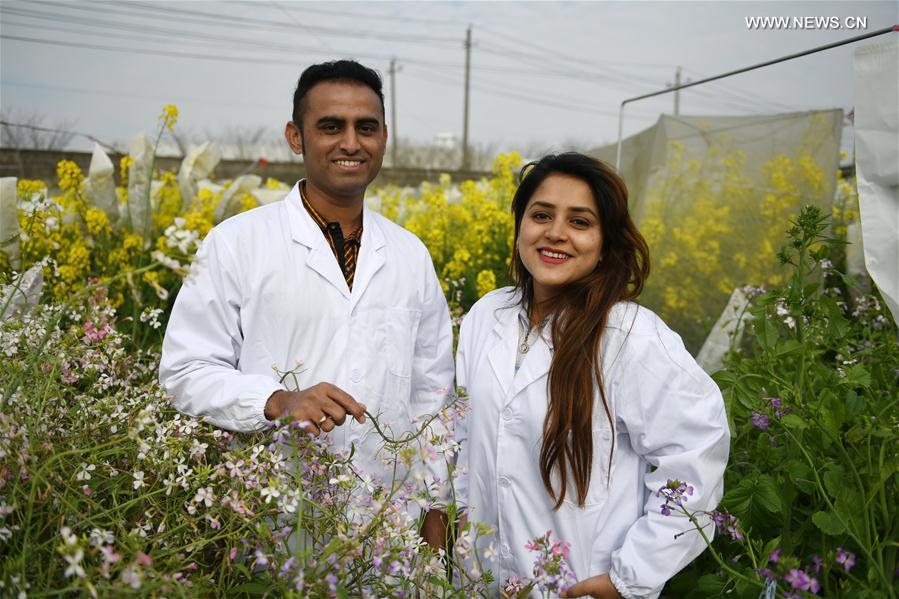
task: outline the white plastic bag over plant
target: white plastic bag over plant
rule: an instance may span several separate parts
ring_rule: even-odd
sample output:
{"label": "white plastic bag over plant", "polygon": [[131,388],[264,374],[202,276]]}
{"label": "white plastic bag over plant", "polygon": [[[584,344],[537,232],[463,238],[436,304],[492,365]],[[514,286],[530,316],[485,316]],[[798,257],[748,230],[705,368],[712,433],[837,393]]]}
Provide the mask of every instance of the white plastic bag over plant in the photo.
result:
{"label": "white plastic bag over plant", "polygon": [[18,266],[19,246],[18,240],[19,232],[17,209],[17,179],[13,177],[0,178],[0,250],[7,254],[12,267]]}
{"label": "white plastic bag over plant", "polygon": [[115,170],[113,163],[99,144],[95,143],[89,169],[89,176],[86,182],[85,192],[93,204],[104,211],[112,224],[118,223],[119,217],[119,212],[113,175]]}
{"label": "white plastic bag over plant", "polygon": [[133,163],[129,168],[128,183],[128,214],[132,229],[136,232],[143,235],[149,232],[151,215],[150,192],[151,171],[153,164],[153,147],[145,135],[141,133],[134,137],[131,146],[130,153]]}
{"label": "white plastic bag over plant", "polygon": [[25,311],[36,304],[40,298],[43,287],[43,267],[41,263],[37,263],[14,279],[9,285],[3,287],[0,296],[0,322],[7,320],[11,316]]}
{"label": "white plastic bag over plant", "polygon": [[748,304],[748,299],[742,289],[737,288],[732,293],[727,305],[716,322],[696,358],[697,362],[707,373],[711,374],[721,369],[724,356],[731,348],[731,340],[738,346],[746,321],[752,316],[746,311]]}
{"label": "white plastic bag over plant", "polygon": [[220,201],[216,208],[214,216],[214,221],[216,224],[235,214],[239,208],[239,202],[241,197],[245,194],[250,193],[261,185],[262,179],[257,175],[249,174],[238,177],[223,193]]}
{"label": "white plastic bag over plant", "polygon": [[895,320],[899,323],[899,96],[899,36],[893,33],[887,42],[859,48],[855,54],[855,117],[856,169],[860,213],[866,268],[891,311]]}
{"label": "white plastic bag over plant", "polygon": [[198,185],[199,181],[206,178],[222,158],[221,151],[213,141],[208,141],[200,146],[191,150],[182,162],[177,178],[182,198],[182,207],[187,208],[193,201],[198,191]]}

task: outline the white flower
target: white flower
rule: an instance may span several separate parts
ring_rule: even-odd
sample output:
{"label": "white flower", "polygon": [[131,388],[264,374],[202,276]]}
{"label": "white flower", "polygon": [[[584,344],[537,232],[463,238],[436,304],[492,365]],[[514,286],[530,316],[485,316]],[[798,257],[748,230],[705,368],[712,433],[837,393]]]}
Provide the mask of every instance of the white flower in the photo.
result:
{"label": "white flower", "polygon": [[275,488],[271,486],[268,486],[261,489],[261,493],[264,498],[267,505],[271,500],[280,496],[280,492]]}
{"label": "white flower", "polygon": [[198,490],[193,500],[194,503],[205,503],[206,507],[210,507],[213,503],[214,497],[211,487],[205,487]]}
{"label": "white flower", "polygon": [[81,462],[79,471],[76,475],[76,480],[83,481],[90,480],[91,476],[90,472],[94,471],[97,467],[93,464],[88,464],[84,462]]}
{"label": "white flower", "polygon": [[76,576],[81,578],[85,577],[85,572],[80,564],[84,556],[83,550],[77,549],[73,555],[65,555],[64,558],[69,565],[63,574],[67,577]]}
{"label": "white flower", "polygon": [[132,485],[135,490],[145,486],[144,478],[145,476],[143,471],[137,471],[133,473],[133,480]]}
{"label": "white flower", "polygon": [[114,534],[110,531],[98,528],[93,528],[90,533],[91,543],[94,546],[98,547],[105,544],[112,545],[115,541]]}

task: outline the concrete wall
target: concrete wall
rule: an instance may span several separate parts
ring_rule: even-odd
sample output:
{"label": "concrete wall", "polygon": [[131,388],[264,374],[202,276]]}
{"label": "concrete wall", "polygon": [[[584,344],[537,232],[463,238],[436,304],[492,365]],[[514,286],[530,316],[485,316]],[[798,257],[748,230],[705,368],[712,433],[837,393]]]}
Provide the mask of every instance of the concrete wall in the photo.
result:
{"label": "concrete wall", "polygon": [[[49,182],[55,182],[57,164],[62,160],[74,161],[87,174],[91,156],[89,152],[52,151],[46,150],[19,150],[0,148],[0,176],[5,177],[13,176],[22,179],[39,179]],[[232,179],[242,174],[253,173],[265,178],[270,177],[287,183],[291,183],[305,176],[305,169],[302,162],[270,162],[266,164],[258,165],[250,161],[232,160],[222,160],[213,173],[213,179]],[[390,168],[384,167],[373,184],[378,185],[394,184],[402,186],[416,186],[423,181],[437,181],[442,173],[448,173],[454,182],[458,182],[469,179],[478,179],[489,176],[489,172],[409,168]],[[182,157],[156,157],[157,169],[177,171],[182,161]],[[109,156],[117,166],[122,155],[113,154]]]}

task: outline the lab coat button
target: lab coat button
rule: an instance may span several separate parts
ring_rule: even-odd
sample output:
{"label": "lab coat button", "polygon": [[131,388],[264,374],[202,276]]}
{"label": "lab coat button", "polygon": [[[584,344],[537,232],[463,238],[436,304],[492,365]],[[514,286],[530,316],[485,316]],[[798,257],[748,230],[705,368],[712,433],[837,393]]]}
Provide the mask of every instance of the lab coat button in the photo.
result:
{"label": "lab coat button", "polygon": [[504,543],[501,547],[501,553],[503,557],[509,557],[510,555],[510,548],[508,544]]}
{"label": "lab coat button", "polygon": [[510,420],[513,416],[513,410],[510,408],[512,407],[508,407],[503,410],[503,418],[506,420]]}
{"label": "lab coat button", "polygon": [[499,481],[500,485],[504,487],[508,488],[511,484],[510,480],[506,477],[504,476],[499,479]]}
{"label": "lab coat button", "polygon": [[352,382],[356,383],[360,382],[362,378],[362,374],[360,370],[358,369],[353,369],[351,374],[351,378]]}

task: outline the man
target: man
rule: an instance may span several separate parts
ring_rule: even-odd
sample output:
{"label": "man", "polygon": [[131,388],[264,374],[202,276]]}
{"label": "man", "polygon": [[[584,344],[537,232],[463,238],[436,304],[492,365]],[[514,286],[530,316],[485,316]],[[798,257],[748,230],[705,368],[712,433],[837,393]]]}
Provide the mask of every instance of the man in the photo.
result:
{"label": "man", "polygon": [[[426,248],[414,235],[364,207],[364,191],[380,170],[387,142],[382,86],[378,73],[355,62],[343,60],[311,66],[301,75],[294,96],[292,120],[286,124],[285,137],[293,152],[303,155],[307,174],[282,201],[230,218],[210,231],[198,253],[195,274],[185,282],[173,308],[163,345],[160,378],[179,410],[231,431],[260,431],[282,415],[308,423],[307,431],[328,434],[338,450],[356,446],[354,464],[362,471],[389,482],[390,475],[375,454],[381,444],[363,415],[366,409],[396,434],[413,429],[414,418],[437,411],[453,380],[452,337],[448,308]],[[431,545],[442,546],[443,528],[440,512],[428,513],[422,533]]]}

